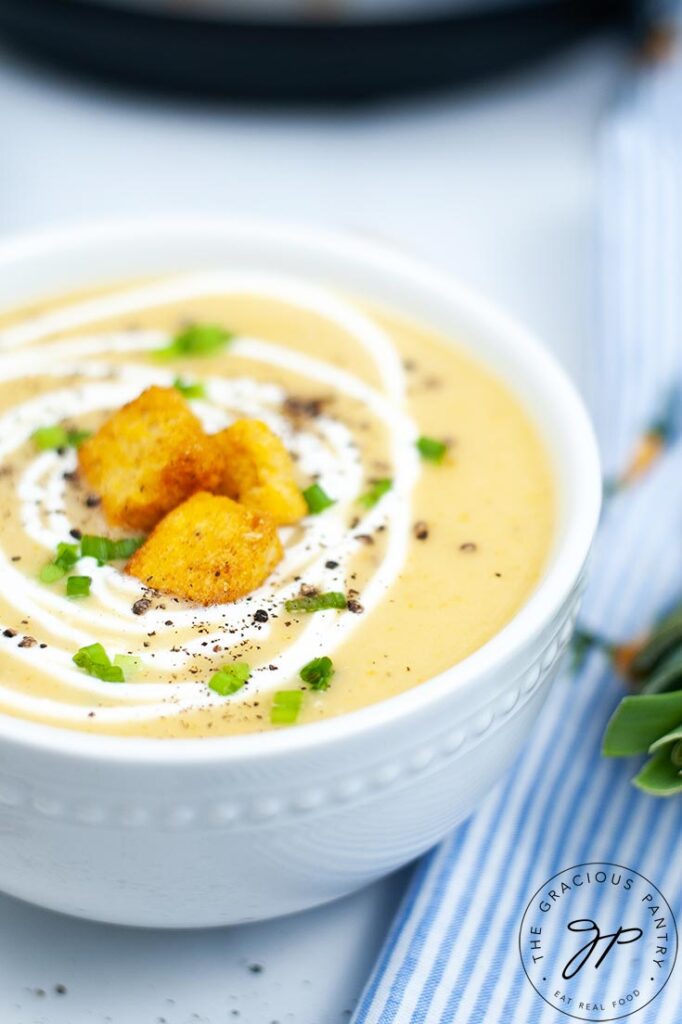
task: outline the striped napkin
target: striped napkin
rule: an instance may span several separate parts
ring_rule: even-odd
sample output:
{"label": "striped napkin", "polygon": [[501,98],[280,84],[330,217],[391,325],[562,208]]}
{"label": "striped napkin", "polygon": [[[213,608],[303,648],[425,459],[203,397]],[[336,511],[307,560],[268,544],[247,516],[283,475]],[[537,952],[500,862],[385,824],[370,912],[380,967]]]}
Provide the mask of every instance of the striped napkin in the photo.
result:
{"label": "striped napkin", "polygon": [[[569,867],[590,862],[612,862],[645,876],[663,893],[682,927],[682,795],[664,800],[644,794],[629,783],[640,762],[604,759],[599,751],[605,725],[624,690],[602,651],[590,652],[579,671],[567,671],[555,685],[520,761],[477,813],[420,863],[353,1018],[355,1024],[452,1024],[558,1024],[571,1018],[603,1020],[608,1009],[577,1008],[577,1000],[558,1009],[554,992],[536,992],[522,966],[520,930],[527,904],[547,879]],[[641,71],[606,124],[601,141],[599,324],[595,349],[593,410],[607,477],[623,484],[605,505],[581,625],[622,643],[633,639],[682,594],[682,441],[677,430],[658,431],[667,443],[653,450],[641,442],[665,410],[668,425],[674,421],[675,385],[682,385],[682,63],[674,58],[665,65]],[[655,983],[641,942],[610,953],[599,973],[601,992],[621,992]],[[631,1018],[635,1024],[682,1023],[682,964],[661,992]],[[598,920],[612,894],[596,884],[592,895],[558,913]],[[641,912],[627,894],[619,895],[625,926]],[[583,993],[594,988],[594,963],[583,969]],[[627,1006],[612,1010],[612,1019],[628,1012]]]}

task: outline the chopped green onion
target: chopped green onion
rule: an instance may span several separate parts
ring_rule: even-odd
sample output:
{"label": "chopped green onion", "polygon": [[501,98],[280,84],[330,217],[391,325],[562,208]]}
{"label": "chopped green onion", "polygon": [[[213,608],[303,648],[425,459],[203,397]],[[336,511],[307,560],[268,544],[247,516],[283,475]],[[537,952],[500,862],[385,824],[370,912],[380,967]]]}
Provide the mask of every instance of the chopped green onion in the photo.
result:
{"label": "chopped green onion", "polygon": [[335,503],[334,499],[330,498],[319,484],[315,483],[310,486],[302,492],[303,497],[306,502],[310,514],[318,514]]}
{"label": "chopped green onion", "polygon": [[373,508],[386,493],[391,490],[393,483],[392,479],[388,478],[384,478],[375,481],[367,492],[360,496],[358,500],[367,510]]}
{"label": "chopped green onion", "polygon": [[247,663],[241,662],[226,664],[212,676],[209,682],[209,688],[213,690],[222,696],[228,696],[236,692],[242,688],[250,676],[250,667]]}
{"label": "chopped green onion", "polygon": [[92,432],[87,430],[72,430],[68,432],[68,443],[70,447],[79,448],[83,442],[92,436]]}
{"label": "chopped green onion", "polygon": [[81,540],[81,556],[86,557],[94,557],[100,563],[128,558],[138,549],[143,542],[144,538],[124,538],[116,540],[101,536],[84,535]]}
{"label": "chopped green onion", "polygon": [[84,535],[81,540],[81,553],[83,557],[94,557],[101,563],[108,561],[111,556],[110,549],[111,541],[107,538],[102,536]]}
{"label": "chopped green onion", "polygon": [[327,690],[335,670],[331,659],[327,655],[314,659],[307,663],[300,671],[300,678],[314,690]]}
{"label": "chopped green onion", "polygon": [[193,324],[177,334],[169,344],[156,351],[161,357],[174,358],[213,355],[233,340],[234,334],[221,326],[213,324]]}
{"label": "chopped green onion", "polygon": [[321,610],[334,609],[345,609],[347,605],[347,600],[344,594],[340,592],[329,592],[310,596],[303,596],[285,601],[285,605],[287,612],[296,612],[313,613]]}
{"label": "chopped green onion", "polygon": [[71,576],[67,578],[66,587],[66,595],[69,597],[86,597],[90,595],[91,576]]}
{"label": "chopped green onion", "polygon": [[103,681],[112,682],[125,682],[124,673],[120,665],[112,664],[103,646],[99,642],[79,649],[73,657],[74,663],[88,674]]}
{"label": "chopped green onion", "polygon": [[190,383],[185,381],[180,377],[176,377],[173,383],[174,388],[180,392],[186,399],[203,399],[206,395],[205,385],[199,382]]}
{"label": "chopped green onion", "polygon": [[63,542],[60,542],[57,547],[56,555],[53,561],[44,565],[39,574],[39,579],[44,583],[52,583],[61,578],[75,565],[79,557],[77,545]]}
{"label": "chopped green onion", "polygon": [[440,463],[446,455],[448,447],[446,443],[426,436],[422,436],[416,441],[416,446],[420,454],[424,460]]}
{"label": "chopped green onion", "polygon": [[50,562],[43,566],[39,574],[39,578],[41,582],[48,584],[55,582],[60,579],[66,574],[66,570],[59,566],[54,562]]}
{"label": "chopped green onion", "polygon": [[110,560],[128,559],[144,542],[144,537],[132,537],[130,538],[124,538],[110,542]]}
{"label": "chopped green onion", "polygon": [[300,690],[281,690],[275,692],[271,709],[271,723],[277,725],[289,725],[295,723],[298,717],[302,703],[303,695]]}
{"label": "chopped green onion", "polygon": [[78,549],[78,545],[64,542],[60,542],[57,547],[57,553],[54,561],[56,565],[67,570],[71,568],[78,560],[79,556]]}
{"label": "chopped green onion", "polygon": [[38,449],[42,451],[60,449],[70,447],[77,447],[91,435],[89,431],[79,430],[70,430],[58,425],[37,428],[32,434],[31,438]]}
{"label": "chopped green onion", "polygon": [[116,654],[113,661],[114,667],[118,667],[123,671],[124,677],[127,680],[139,670],[142,664],[142,659],[136,656],[127,654]]}

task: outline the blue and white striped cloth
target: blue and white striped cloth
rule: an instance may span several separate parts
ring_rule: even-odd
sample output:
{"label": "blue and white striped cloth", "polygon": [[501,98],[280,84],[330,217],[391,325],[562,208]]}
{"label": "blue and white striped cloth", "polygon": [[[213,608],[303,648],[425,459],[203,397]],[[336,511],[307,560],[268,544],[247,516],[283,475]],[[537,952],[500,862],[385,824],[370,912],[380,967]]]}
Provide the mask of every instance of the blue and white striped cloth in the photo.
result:
{"label": "blue and white striped cloth", "polygon": [[[604,760],[599,753],[604,726],[624,691],[601,653],[594,652],[576,678],[567,672],[554,688],[523,757],[481,810],[420,863],[354,1016],[354,1024],[557,1024],[568,1019],[541,999],[526,978],[519,957],[518,932],[525,906],[535,890],[556,872],[590,860],[625,864],[651,879],[666,896],[678,920],[682,922],[682,796],[666,800],[644,795],[629,784],[637,765],[629,760]],[[595,355],[593,410],[607,476],[618,476],[674,385],[682,383],[682,65],[674,63],[641,73],[606,124],[601,144],[599,327]],[[682,593],[682,442],[676,442],[641,481],[616,495],[605,509],[582,616],[582,625],[616,640],[632,639]],[[679,1024],[682,1020],[682,967],[680,963],[660,995],[631,1019],[639,1024]]]}

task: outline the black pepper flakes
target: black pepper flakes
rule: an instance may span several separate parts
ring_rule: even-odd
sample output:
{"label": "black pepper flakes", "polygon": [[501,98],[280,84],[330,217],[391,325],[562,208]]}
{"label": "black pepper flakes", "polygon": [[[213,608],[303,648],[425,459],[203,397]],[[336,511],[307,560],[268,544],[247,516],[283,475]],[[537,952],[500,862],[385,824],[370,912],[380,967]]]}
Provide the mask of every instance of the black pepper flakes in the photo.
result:
{"label": "black pepper flakes", "polygon": [[17,631],[9,628],[8,628],[3,631],[3,636],[7,637],[8,638],[13,638],[17,635]]}
{"label": "black pepper flakes", "polygon": [[21,648],[29,648],[33,647],[38,643],[34,637],[27,635],[25,635],[19,643],[18,646]]}
{"label": "black pepper flakes", "polygon": [[99,506],[101,502],[101,498],[95,495],[90,495],[86,496],[85,503],[88,508],[94,508]]}
{"label": "black pepper flakes", "polygon": [[352,598],[347,601],[347,609],[351,612],[355,614],[360,614],[364,612],[364,607],[360,602]]}
{"label": "black pepper flakes", "polygon": [[333,560],[329,560],[325,562],[325,566],[326,568],[331,570],[336,569],[339,565],[338,561]]}
{"label": "black pepper flakes", "polygon": [[71,537],[77,540],[82,540],[82,531],[77,528],[72,528],[69,532]]}
{"label": "black pepper flakes", "polygon": [[421,541],[426,540],[429,535],[429,527],[425,521],[420,520],[414,524],[413,530],[415,538]]}
{"label": "black pepper flakes", "polygon": [[266,623],[269,618],[268,612],[263,609],[258,609],[254,614],[254,621],[260,623]]}
{"label": "black pepper flakes", "polygon": [[151,600],[147,598],[139,598],[132,606],[132,612],[136,615],[142,615],[148,611],[151,606]]}
{"label": "black pepper flakes", "polygon": [[475,552],[477,549],[477,545],[473,542],[466,542],[459,545],[459,550],[463,552]]}

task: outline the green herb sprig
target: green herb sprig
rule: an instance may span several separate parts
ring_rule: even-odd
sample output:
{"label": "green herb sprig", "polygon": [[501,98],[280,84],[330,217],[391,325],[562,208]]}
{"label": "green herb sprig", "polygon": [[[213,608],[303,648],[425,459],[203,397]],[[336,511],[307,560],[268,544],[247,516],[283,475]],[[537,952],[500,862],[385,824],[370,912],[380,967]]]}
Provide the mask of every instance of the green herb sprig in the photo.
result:
{"label": "green herb sprig", "polygon": [[658,796],[667,796],[682,792],[682,604],[660,620],[643,641],[628,645],[612,644],[590,634],[588,648],[601,647],[636,692],[623,698],[608,723],[603,742],[604,756],[621,757],[648,754],[649,758],[633,780],[634,784],[646,792]]}

